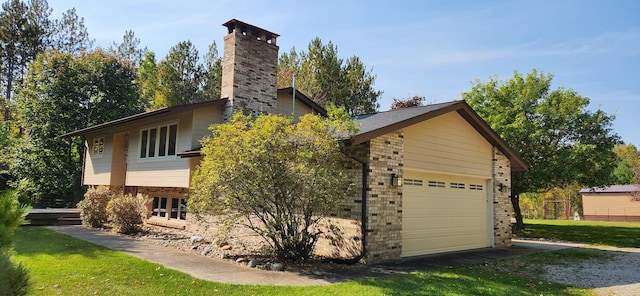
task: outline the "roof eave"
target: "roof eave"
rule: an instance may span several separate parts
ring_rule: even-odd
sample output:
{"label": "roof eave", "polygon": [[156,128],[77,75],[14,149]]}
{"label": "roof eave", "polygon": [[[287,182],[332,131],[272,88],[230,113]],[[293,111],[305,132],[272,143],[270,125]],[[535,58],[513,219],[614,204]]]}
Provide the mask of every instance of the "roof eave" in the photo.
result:
{"label": "roof eave", "polygon": [[121,125],[156,116],[172,113],[176,113],[195,109],[199,107],[224,105],[228,99],[224,98],[215,100],[190,104],[186,105],[181,105],[162,108],[155,110],[136,114],[122,118],[84,128],[61,135],[60,137],[67,138],[86,134],[107,128]]}

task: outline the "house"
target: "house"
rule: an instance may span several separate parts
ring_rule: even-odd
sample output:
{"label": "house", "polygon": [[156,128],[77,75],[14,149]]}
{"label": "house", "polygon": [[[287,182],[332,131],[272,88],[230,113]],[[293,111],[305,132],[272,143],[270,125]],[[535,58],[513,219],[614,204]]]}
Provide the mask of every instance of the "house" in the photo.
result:
{"label": "house", "polygon": [[[345,141],[348,160],[345,164],[360,191],[344,203],[335,216],[361,228],[344,236],[362,243],[360,251],[366,262],[371,263],[420,255],[480,248],[511,246],[511,223],[510,182],[511,171],[527,171],[527,164],[463,101],[451,102],[358,116],[359,133]],[[223,99],[188,105],[164,108],[89,127],[63,136],[85,136],[86,150],[83,171],[83,185],[105,185],[127,192],[145,194],[153,198],[152,216],[146,223],[170,227],[183,228],[192,225],[184,208],[191,175],[201,159],[199,140],[208,133],[209,124],[222,123],[237,111],[257,114],[261,112],[298,116],[310,112],[325,114],[325,110],[292,88],[276,90],[276,72],[278,55],[277,34],[234,19],[223,25],[229,30],[224,39],[223,76],[221,92]]]}
{"label": "house", "polygon": [[640,222],[640,185],[636,184],[629,185],[614,185],[602,188],[584,188],[580,190],[582,196],[584,220],[607,221],[629,221]]}

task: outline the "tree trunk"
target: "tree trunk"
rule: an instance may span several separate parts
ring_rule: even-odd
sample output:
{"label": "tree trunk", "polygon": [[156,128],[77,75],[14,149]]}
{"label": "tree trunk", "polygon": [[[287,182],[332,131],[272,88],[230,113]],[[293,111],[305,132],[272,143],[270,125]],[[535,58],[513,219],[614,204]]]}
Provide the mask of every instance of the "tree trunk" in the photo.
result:
{"label": "tree trunk", "polygon": [[513,205],[515,220],[516,218],[515,232],[519,232],[525,229],[525,224],[524,226],[521,210],[519,203],[519,193],[513,193],[513,191],[511,197],[512,207]]}

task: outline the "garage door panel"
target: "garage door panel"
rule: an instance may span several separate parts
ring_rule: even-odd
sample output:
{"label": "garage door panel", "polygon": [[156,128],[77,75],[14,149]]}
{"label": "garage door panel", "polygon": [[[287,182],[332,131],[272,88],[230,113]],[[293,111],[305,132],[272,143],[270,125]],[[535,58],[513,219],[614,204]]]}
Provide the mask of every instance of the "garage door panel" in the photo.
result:
{"label": "garage door panel", "polygon": [[[410,179],[403,186],[402,257],[486,247],[490,245],[489,241],[488,202],[486,179],[422,173],[405,170],[405,180]],[[419,184],[423,186],[415,186],[411,184]],[[412,182],[416,179],[420,182]]]}

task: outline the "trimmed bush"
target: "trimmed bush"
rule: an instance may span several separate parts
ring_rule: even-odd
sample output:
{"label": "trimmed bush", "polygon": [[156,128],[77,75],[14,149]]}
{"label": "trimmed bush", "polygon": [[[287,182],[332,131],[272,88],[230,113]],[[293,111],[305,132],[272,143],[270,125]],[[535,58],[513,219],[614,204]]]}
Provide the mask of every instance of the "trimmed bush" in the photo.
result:
{"label": "trimmed bush", "polygon": [[107,206],[107,213],[113,227],[114,231],[126,234],[133,234],[140,231],[143,224],[143,218],[146,212],[145,199],[142,195],[134,196],[128,194],[126,195],[116,195],[110,200]]}
{"label": "trimmed bush", "polygon": [[0,293],[3,295],[27,295],[30,287],[28,270],[23,267],[22,264],[16,264],[11,261],[7,255],[0,253],[0,269],[2,276],[0,276]]}
{"label": "trimmed bush", "polygon": [[98,228],[104,226],[104,224],[108,222],[107,206],[110,200],[113,198],[114,194],[108,187],[102,186],[91,188],[84,194],[84,199],[77,204],[78,207],[81,211],[81,216],[83,225]]}

